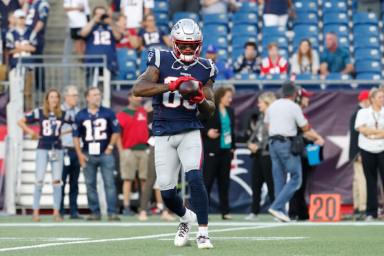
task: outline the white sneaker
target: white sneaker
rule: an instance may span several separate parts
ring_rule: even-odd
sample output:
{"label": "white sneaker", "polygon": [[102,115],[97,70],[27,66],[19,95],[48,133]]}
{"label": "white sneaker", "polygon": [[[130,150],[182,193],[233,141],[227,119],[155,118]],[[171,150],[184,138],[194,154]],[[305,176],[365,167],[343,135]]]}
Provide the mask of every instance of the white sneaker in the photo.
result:
{"label": "white sneaker", "polygon": [[289,217],[283,213],[284,212],[274,210],[271,208],[269,208],[268,211],[269,213],[280,221],[285,222],[289,222],[291,221]]}
{"label": "white sneaker", "polygon": [[252,213],[251,213],[244,218],[244,219],[249,221],[253,221],[258,220],[258,218],[256,214]]}
{"label": "white sneaker", "polygon": [[212,243],[211,242],[209,237],[203,236],[201,235],[197,237],[196,240],[198,248],[199,249],[212,249],[213,247]]}
{"label": "white sneaker", "polygon": [[189,242],[189,235],[190,227],[189,223],[187,223],[181,222],[178,227],[177,232],[175,236],[174,243],[174,245],[178,247],[182,247],[188,244]]}

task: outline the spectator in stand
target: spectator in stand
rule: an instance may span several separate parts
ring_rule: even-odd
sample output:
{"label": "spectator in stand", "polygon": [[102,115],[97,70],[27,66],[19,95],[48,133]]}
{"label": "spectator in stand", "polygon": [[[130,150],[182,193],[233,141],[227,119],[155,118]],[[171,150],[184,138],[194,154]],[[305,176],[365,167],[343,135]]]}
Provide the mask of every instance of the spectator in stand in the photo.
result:
{"label": "spectator in stand", "polygon": [[83,38],[79,34],[82,28],[87,24],[89,19],[90,11],[88,0],[64,0],[63,7],[67,14],[69,25],[71,37],[74,42],[74,47],[75,53],[79,55],[83,55],[85,50],[85,43]]}
{"label": "spectator in stand", "polygon": [[[307,156],[304,152],[301,156],[302,174],[302,182],[299,188],[294,194],[289,203],[289,216],[292,220],[303,221],[309,219],[309,214],[307,204],[305,198],[305,194],[308,174],[312,172],[316,167],[309,165],[309,161]],[[310,125],[310,130],[303,133],[299,131],[299,135],[303,136],[304,145],[315,144],[320,146],[324,146],[324,140]],[[296,103],[299,104],[302,109],[307,108],[309,105],[310,99],[314,94],[310,92],[303,88],[298,88],[298,94],[296,99]]]}
{"label": "spectator in stand", "polygon": [[228,10],[236,10],[237,8],[237,1],[235,0],[201,0],[201,6],[202,4],[201,13],[202,15],[209,14],[220,14],[227,13]]}
{"label": "spectator in stand", "polygon": [[299,46],[297,53],[295,53],[291,59],[291,73],[296,74],[311,74],[315,75],[318,74],[319,70],[320,63],[319,62],[319,58],[318,54],[316,50],[312,49],[311,44],[311,42],[307,39],[303,39],[305,40],[302,40]]}
{"label": "spectator in stand", "polygon": [[112,11],[121,13],[128,17],[127,24],[127,28],[134,29],[138,31],[142,24],[143,19],[144,15],[150,14],[152,10],[154,7],[154,0],[113,0],[111,6]]}
{"label": "spectator in stand", "polygon": [[323,52],[320,57],[320,74],[326,76],[330,73],[334,73],[351,74],[354,70],[353,64],[351,62],[348,50],[338,46],[337,35],[331,32],[326,34],[325,40],[326,46]]}
{"label": "spectator in stand", "polygon": [[260,211],[261,191],[263,183],[266,183],[268,190],[268,195],[270,202],[274,202],[274,191],[272,173],[272,164],[268,148],[268,131],[264,121],[265,113],[269,105],[273,103],[276,99],[274,93],[270,92],[265,92],[258,97],[258,105],[259,111],[255,117],[251,117],[249,121],[248,131],[247,132],[250,136],[247,143],[253,159],[252,170],[252,200],[251,213],[244,218],[247,220],[256,220]]}
{"label": "spectator in stand", "polygon": [[4,48],[6,39],[6,33],[8,32],[9,28],[9,14],[14,11],[21,8],[24,4],[25,0],[1,0],[0,3],[0,35],[1,39],[0,41],[3,42],[3,45],[0,45],[0,47]]}
{"label": "spectator in stand", "polygon": [[259,4],[264,4],[263,17],[264,25],[268,27],[269,26],[275,26],[286,27],[290,10],[292,6],[292,4],[291,0],[259,0]]}
{"label": "spectator in stand", "polygon": [[384,111],[383,107],[384,103],[384,92],[374,87],[370,92],[369,97],[371,104],[371,106],[367,108],[363,108],[359,110],[356,117],[355,128],[359,133],[358,144],[360,150],[367,188],[367,197],[366,218],[365,220],[370,221],[378,218],[378,191],[377,187],[378,181],[378,170],[384,184]]}
{"label": "spectator in stand", "polygon": [[358,144],[358,140],[359,134],[355,129],[355,123],[358,111],[362,109],[368,108],[370,106],[369,95],[369,90],[364,90],[359,93],[358,100],[359,104],[356,110],[352,115],[350,121],[350,138],[349,159],[353,164],[354,173],[353,180],[353,201],[355,220],[364,220],[366,208],[367,198],[367,189],[366,184],[360,151]]}
{"label": "spectator in stand", "polygon": [[[114,112],[111,109],[101,106],[101,92],[99,88],[95,87],[91,87],[86,90],[85,96],[87,103],[87,107],[79,111],[76,115],[73,130],[74,144],[80,165],[83,169],[87,191],[87,197],[89,208],[92,214],[86,219],[92,221],[101,220],[101,214],[99,205],[99,201],[97,189],[97,175],[99,169],[103,180],[105,194],[107,205],[108,221],[120,221],[116,209],[117,197],[114,177],[115,161],[113,154],[114,147],[119,137],[120,128]],[[82,148],[80,142],[80,138],[82,142]]]}
{"label": "spectator in stand", "polygon": [[[62,127],[62,142],[64,149],[64,162],[62,177],[62,197],[60,205],[60,213],[62,217],[65,213],[64,205],[65,191],[65,187],[67,183],[67,178],[69,178],[69,199],[70,219],[81,219],[83,218],[79,215],[77,202],[78,194],[78,182],[80,171],[80,164],[78,159],[76,153],[73,140],[72,131],[72,126],[65,124]],[[77,113],[78,113],[79,109],[77,106],[78,98],[78,91],[76,86],[71,85],[64,88],[64,102],[61,107],[63,111],[64,111],[70,116],[71,120],[74,120]]]}
{"label": "spectator in stand", "polygon": [[199,14],[200,10],[200,0],[169,0],[169,16],[171,20],[172,20],[175,13],[178,12],[190,12],[194,13]]}
{"label": "spectator in stand", "polygon": [[235,73],[240,73],[259,74],[260,72],[260,65],[259,60],[257,56],[257,47],[255,43],[253,42],[247,42],[244,46],[244,54],[238,57],[236,61],[233,66],[234,66],[234,69]]}
{"label": "spectator in stand", "polygon": [[172,47],[172,43],[168,35],[163,31],[156,26],[155,20],[155,16],[152,14],[148,14],[144,16],[143,27],[139,32],[140,40],[140,46],[145,49],[156,48],[166,49],[170,47]]}
{"label": "spectator in stand", "polygon": [[[80,35],[86,40],[86,46],[85,55],[105,55],[107,59],[107,67],[113,74],[117,69],[116,42],[121,39],[121,35],[118,29],[112,21],[112,19],[107,13],[106,9],[102,6],[98,6],[93,9],[93,16],[91,20],[84,26],[80,32]],[[89,63],[100,62],[100,59],[90,58],[86,58],[84,62]],[[91,84],[88,80],[89,85]]]}
{"label": "spectator in stand", "polygon": [[282,74],[286,74],[288,71],[288,64],[287,60],[283,57],[279,55],[279,49],[277,44],[275,43],[270,43],[267,48],[268,48],[268,57],[267,57],[262,60],[261,67],[261,75],[269,75]]}
{"label": "spectator in stand", "polygon": [[[26,18],[26,24],[28,28],[31,32],[33,36],[37,38],[37,43],[36,50],[33,55],[42,55],[43,53],[45,42],[45,32],[50,8],[49,4],[47,0],[32,0],[32,4],[29,7],[28,12]],[[35,84],[39,90],[45,91],[45,72],[44,68],[40,67],[41,68],[35,68]],[[36,63],[43,63],[43,58],[37,58],[33,60]]]}
{"label": "spectator in stand", "polygon": [[116,48],[120,48],[137,49],[139,46],[139,37],[138,37],[136,29],[128,28],[127,29],[126,20],[126,16],[124,15],[119,15],[117,22],[117,25],[120,32],[122,36],[121,40],[116,44]]}
{"label": "spectator in stand", "polygon": [[234,133],[235,121],[235,116],[234,111],[230,106],[234,92],[232,87],[221,86],[215,92],[215,98],[216,110],[213,116],[209,118],[202,116],[201,120],[204,126],[202,132],[202,136],[204,148],[204,163],[203,170],[204,182],[209,196],[214,182],[217,178],[218,185],[220,206],[220,211],[223,219],[228,220],[233,218],[229,215],[229,198],[228,200],[231,163],[235,148],[235,137]]}
{"label": "spectator in stand", "polygon": [[[286,205],[293,196],[295,191],[299,189],[302,181],[302,174],[301,157],[297,152],[304,149],[299,148],[295,148],[295,152],[292,152],[292,141],[298,134],[298,128],[305,132],[310,130],[307,119],[305,118],[301,109],[294,101],[297,96],[297,87],[291,82],[285,82],[282,86],[282,90],[283,98],[277,100],[272,103],[267,110],[265,118],[265,122],[268,126],[269,140],[269,149],[272,162],[272,170],[274,186],[275,199],[268,211],[276,218],[283,222],[289,222],[290,220],[286,213]],[[287,182],[286,178],[288,173],[290,174],[290,180]]]}
{"label": "spectator in stand", "polygon": [[376,16],[379,20],[381,16],[381,12],[382,8],[381,5],[383,1],[381,0],[358,0],[358,6],[357,11],[360,12],[371,12],[375,13]]}
{"label": "spectator in stand", "polygon": [[[63,154],[62,145],[60,137],[61,126],[65,122],[71,123],[71,121],[64,111],[62,111],[60,107],[60,93],[55,89],[51,89],[45,94],[44,99],[43,106],[35,109],[23,118],[19,120],[18,124],[24,132],[28,133],[33,139],[39,139],[39,141],[36,153],[36,178],[33,202],[33,215],[32,220],[39,223],[40,219],[39,211],[43,185],[44,185],[44,178],[48,163],[51,163],[52,175],[53,197],[53,216],[54,220],[59,222],[63,220],[59,212],[61,199],[61,183],[63,163]],[[28,127],[26,123],[35,123],[39,122],[40,133],[35,132],[32,128]]]}
{"label": "spectator in stand", "polygon": [[[138,172],[139,179],[140,181],[141,195],[143,194],[148,173],[148,155],[147,151],[148,147],[147,142],[149,138],[147,119],[147,112],[141,105],[142,101],[142,97],[135,97],[131,90],[128,94],[128,98],[129,104],[123,111],[117,114],[117,118],[119,121],[121,129],[121,138],[118,144],[120,156],[120,167],[121,177],[124,181],[123,185],[124,207],[123,214],[127,216],[132,215],[132,212],[130,208],[130,198],[132,186],[132,182],[136,179],[136,173]],[[138,218],[142,221],[147,220],[146,205],[140,205],[140,212]]]}
{"label": "spectator in stand", "polygon": [[[9,57],[9,67],[12,73],[13,73],[16,66],[20,57],[31,56],[32,53],[36,51],[37,41],[36,37],[33,36],[30,31],[28,31],[25,24],[25,20],[26,14],[22,9],[18,9],[12,14],[15,19],[15,28],[7,32],[6,39],[6,46],[8,51]],[[32,80],[33,80],[31,71],[27,71],[26,73],[24,91],[24,107],[26,111],[32,110],[33,106],[33,99],[32,94],[33,90],[32,86]]]}
{"label": "spectator in stand", "polygon": [[213,45],[208,45],[207,50],[206,48],[206,53],[205,57],[208,59],[211,59],[215,64],[218,70],[218,74],[217,75],[216,80],[227,80],[232,78],[233,76],[233,70],[230,65],[230,64],[223,61],[224,60],[217,59],[217,48]]}

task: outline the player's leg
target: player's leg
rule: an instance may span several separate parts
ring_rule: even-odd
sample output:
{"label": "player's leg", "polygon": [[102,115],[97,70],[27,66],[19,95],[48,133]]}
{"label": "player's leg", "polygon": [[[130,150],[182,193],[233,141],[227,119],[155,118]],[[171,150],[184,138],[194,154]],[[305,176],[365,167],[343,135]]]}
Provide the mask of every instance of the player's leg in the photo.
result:
{"label": "player's leg", "polygon": [[181,224],[180,222],[174,243],[177,246],[185,246],[188,242],[188,235],[190,228],[190,223],[195,220],[195,214],[186,208],[181,197],[177,195],[176,187],[178,180],[178,176],[181,165],[175,145],[175,136],[157,136],[155,139],[155,158],[156,174],[157,178],[156,182],[159,186],[164,203],[170,210],[180,217]]}
{"label": "player's leg", "polygon": [[204,184],[202,172],[203,154],[203,150],[200,131],[196,130],[183,134],[182,140],[177,149],[183,169],[186,174],[186,179],[189,186],[191,195],[190,200],[191,205],[197,216],[197,219],[199,226],[197,237],[198,248],[213,248],[208,235],[208,195]]}

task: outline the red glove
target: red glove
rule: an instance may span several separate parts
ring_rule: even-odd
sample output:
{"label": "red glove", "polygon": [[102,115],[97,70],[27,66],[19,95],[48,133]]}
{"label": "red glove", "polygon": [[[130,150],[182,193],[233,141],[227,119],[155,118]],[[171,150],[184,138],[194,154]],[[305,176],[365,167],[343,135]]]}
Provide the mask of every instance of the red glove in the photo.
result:
{"label": "red glove", "polygon": [[169,91],[173,91],[178,90],[179,87],[181,83],[185,82],[186,81],[194,80],[194,78],[192,77],[186,76],[182,76],[180,77],[176,80],[170,83],[169,82],[168,88],[169,86]]}
{"label": "red glove", "polygon": [[202,103],[205,99],[205,96],[202,89],[202,86],[201,81],[199,85],[198,95],[195,96],[188,101],[192,104],[198,104]]}

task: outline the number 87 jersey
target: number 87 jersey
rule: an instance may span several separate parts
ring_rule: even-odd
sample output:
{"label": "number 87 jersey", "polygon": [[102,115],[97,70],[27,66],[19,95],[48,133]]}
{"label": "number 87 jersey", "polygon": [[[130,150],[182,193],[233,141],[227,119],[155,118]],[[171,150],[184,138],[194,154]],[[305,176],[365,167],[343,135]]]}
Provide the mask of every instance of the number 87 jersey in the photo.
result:
{"label": "number 87 jersey", "polygon": [[[154,113],[152,130],[155,136],[178,134],[187,131],[204,128],[197,117],[197,105],[184,100],[177,90],[173,92],[168,92],[154,96],[153,99],[153,103]],[[215,81],[217,70],[212,60],[201,58],[197,58],[193,63],[185,63],[176,57],[172,51],[168,51],[156,49],[149,50],[147,65],[149,66],[153,66],[159,70],[159,77],[157,83],[167,84],[182,76],[191,76],[200,81],[204,85],[210,80]]]}

